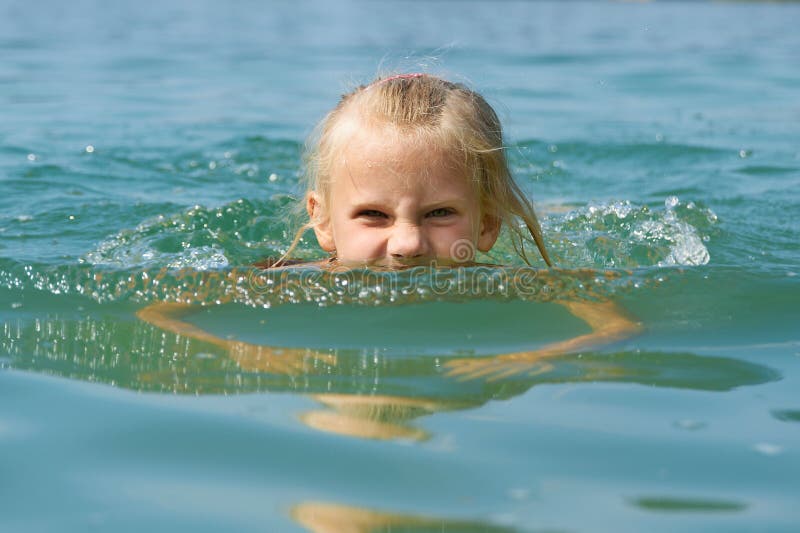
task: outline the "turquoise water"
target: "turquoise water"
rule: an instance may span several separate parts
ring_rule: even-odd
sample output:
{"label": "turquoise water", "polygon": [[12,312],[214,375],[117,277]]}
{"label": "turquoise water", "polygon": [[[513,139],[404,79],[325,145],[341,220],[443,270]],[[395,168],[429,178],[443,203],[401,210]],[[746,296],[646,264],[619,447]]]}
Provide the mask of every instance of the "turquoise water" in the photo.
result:
{"label": "turquoise water", "polygon": [[[796,531],[800,522],[800,329],[800,69],[800,5],[751,3],[341,2],[261,3],[260,2],[0,3],[0,505],[0,531],[158,530],[349,531]],[[491,99],[507,127],[513,171],[537,204],[550,250],[561,270],[523,270],[504,239],[487,259],[511,267],[496,271],[369,273],[347,276],[300,271],[277,277],[255,276],[245,265],[283,251],[289,241],[303,139],[340,93],[382,69],[427,70],[467,81]],[[452,374],[452,365],[534,348],[588,332],[587,326],[551,301],[563,295],[578,298],[610,297],[643,323],[643,334],[610,346],[550,360],[550,365],[465,379]],[[222,339],[280,347],[283,353],[269,360],[159,329],[135,317],[150,301],[187,299],[205,302],[185,319]],[[321,257],[311,238],[300,245],[299,257]]]}

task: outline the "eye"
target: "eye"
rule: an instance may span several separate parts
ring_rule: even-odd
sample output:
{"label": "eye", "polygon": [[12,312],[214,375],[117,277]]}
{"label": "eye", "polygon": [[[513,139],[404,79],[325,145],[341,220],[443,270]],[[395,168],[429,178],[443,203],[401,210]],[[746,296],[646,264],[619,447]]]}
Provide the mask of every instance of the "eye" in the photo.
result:
{"label": "eye", "polygon": [[370,209],[366,209],[358,212],[356,217],[375,218],[387,218],[386,214],[378,210]]}
{"label": "eye", "polygon": [[426,216],[432,218],[439,218],[449,216],[455,214],[454,210],[450,208],[438,208],[429,212]]}

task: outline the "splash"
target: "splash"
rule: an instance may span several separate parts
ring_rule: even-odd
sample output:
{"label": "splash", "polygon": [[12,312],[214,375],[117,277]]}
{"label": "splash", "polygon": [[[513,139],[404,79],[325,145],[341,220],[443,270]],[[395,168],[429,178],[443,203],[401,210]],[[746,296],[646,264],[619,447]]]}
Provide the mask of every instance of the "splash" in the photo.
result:
{"label": "splash", "polygon": [[[552,215],[543,222],[559,266],[577,265],[583,269],[539,270],[522,265],[503,238],[486,262],[511,266],[448,269],[416,268],[398,272],[377,272],[364,270],[329,272],[309,267],[288,270],[264,271],[246,266],[267,256],[280,256],[292,232],[284,214],[291,198],[279,195],[264,203],[239,200],[214,208],[196,206],[177,214],[157,216],[110,236],[82,257],[78,265],[35,265],[0,259],[0,287],[15,289],[34,289],[56,294],[81,294],[99,302],[168,300],[207,305],[231,301],[258,308],[290,303],[377,305],[405,304],[436,300],[509,299],[547,301],[555,295],[583,298],[603,297],[661,282],[669,275],[661,267],[707,264],[711,258],[704,243],[715,230],[716,216],[710,209],[669,197],[662,208],[652,209],[625,201],[591,204],[560,215]],[[297,257],[313,259],[319,251],[305,240],[298,247]]]}
{"label": "splash", "polygon": [[84,255],[79,262],[101,267],[123,269],[134,267],[145,268],[165,267],[170,269],[189,268],[200,270],[214,270],[238,264],[246,264],[268,255],[280,255],[283,241],[287,240],[289,234],[285,218],[277,215],[290,199],[286,197],[277,197],[265,203],[254,202],[242,199],[214,208],[195,206],[177,214],[156,216],[143,222],[133,229],[125,229],[101,242],[97,247]]}
{"label": "splash", "polygon": [[545,229],[551,236],[553,255],[560,258],[560,263],[585,265],[597,268],[625,268],[706,265],[710,260],[710,254],[705,244],[714,232],[718,217],[711,209],[699,206],[693,202],[683,203],[674,195],[664,200],[663,208],[651,209],[647,206],[639,206],[627,200],[603,203],[593,203],[569,212],[560,218],[554,217],[549,219]]}

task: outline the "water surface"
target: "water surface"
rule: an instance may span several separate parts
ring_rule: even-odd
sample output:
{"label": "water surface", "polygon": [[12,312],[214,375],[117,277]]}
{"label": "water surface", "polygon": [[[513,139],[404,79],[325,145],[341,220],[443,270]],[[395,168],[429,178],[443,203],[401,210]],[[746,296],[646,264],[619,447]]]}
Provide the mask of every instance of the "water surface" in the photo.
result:
{"label": "water surface", "polygon": [[[800,336],[800,244],[800,105],[797,97],[800,5],[755,3],[363,2],[228,3],[171,1],[113,5],[93,1],[0,3],[0,446],[0,529],[14,531],[156,530],[351,531],[795,531],[800,467]],[[246,265],[285,250],[293,231],[303,139],[341,93],[385,70],[424,70],[466,81],[488,97],[506,124],[512,169],[540,212],[547,243],[560,269],[525,268],[505,239],[484,259],[509,266],[506,270],[330,275],[301,271],[282,277],[261,277]],[[506,372],[467,377],[452,372],[459,364],[535,348],[589,331],[555,301],[564,298],[611,298],[643,323],[645,333],[613,345]],[[185,320],[240,349],[164,331],[138,319],[135,313],[156,300],[202,301]],[[322,257],[309,234],[297,253],[302,258]],[[269,357],[258,345],[278,347]]]}

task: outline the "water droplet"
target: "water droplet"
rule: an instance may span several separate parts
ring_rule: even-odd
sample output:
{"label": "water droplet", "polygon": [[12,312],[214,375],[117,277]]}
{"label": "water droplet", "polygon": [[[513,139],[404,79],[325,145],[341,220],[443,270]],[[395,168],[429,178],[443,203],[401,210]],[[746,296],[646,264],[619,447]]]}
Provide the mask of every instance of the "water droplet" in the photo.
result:
{"label": "water droplet", "polygon": [[69,215],[68,218],[70,220],[75,220],[75,216],[73,215]]}
{"label": "water droplet", "polygon": [[270,182],[274,182],[278,179],[278,175],[276,173],[272,173],[268,178],[268,179]]}
{"label": "water droplet", "polygon": [[656,143],[657,142],[663,142],[664,138],[663,134],[659,133],[655,136]]}
{"label": "water droplet", "polygon": [[85,152],[88,153],[93,153],[95,149],[93,145],[87,145],[85,148]]}
{"label": "water droplet", "polygon": [[35,154],[31,153],[30,152],[27,156],[27,160],[32,162],[37,160],[37,156]]}
{"label": "water droplet", "polygon": [[22,302],[15,302],[11,303],[11,308],[14,309],[18,309],[22,307],[23,306]]}
{"label": "water droplet", "polygon": [[514,488],[507,491],[510,498],[518,501],[522,501],[528,499],[530,495],[530,490],[523,488]]}
{"label": "water droplet", "polygon": [[774,444],[761,442],[755,445],[754,448],[756,451],[764,455],[771,456],[775,456],[781,454],[783,451],[783,447]]}
{"label": "water droplet", "polygon": [[752,151],[743,149],[741,149],[738,154],[740,158],[746,158],[752,155]]}
{"label": "water droplet", "polygon": [[558,150],[558,146],[554,144],[552,144],[548,146],[548,151],[551,153],[556,153]]}
{"label": "water droplet", "polygon": [[701,421],[689,419],[685,419],[674,422],[674,426],[677,428],[690,431],[694,431],[698,430],[703,429],[707,427],[707,423]]}
{"label": "water droplet", "polygon": [[212,170],[216,169],[217,165],[218,164],[214,161],[210,161],[208,165],[209,169]]}

